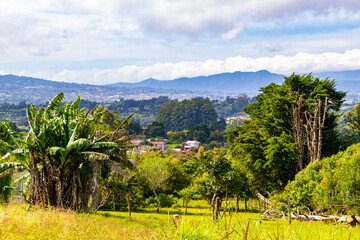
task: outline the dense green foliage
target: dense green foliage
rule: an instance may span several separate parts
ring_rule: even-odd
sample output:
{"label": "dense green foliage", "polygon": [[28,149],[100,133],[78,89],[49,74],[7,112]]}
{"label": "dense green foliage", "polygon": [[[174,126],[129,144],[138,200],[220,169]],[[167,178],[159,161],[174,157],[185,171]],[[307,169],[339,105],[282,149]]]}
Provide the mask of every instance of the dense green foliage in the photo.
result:
{"label": "dense green foliage", "polygon": [[161,106],[171,100],[165,96],[160,96],[160,97],[147,100],[136,100],[128,99],[126,100],[122,99],[118,101],[112,102],[107,108],[112,111],[117,111],[120,115],[120,117],[125,117],[133,113],[133,121],[139,123],[143,126],[147,126],[156,119],[156,116]]}
{"label": "dense green foliage", "polygon": [[[13,129],[12,128],[12,123],[4,119],[0,124],[0,158],[8,152],[14,149],[14,147],[17,135]],[[0,203],[7,203],[11,195],[11,190],[10,186],[12,185],[12,177],[13,175],[9,168],[11,168],[11,165],[4,164],[0,164]]]}
{"label": "dense green foliage", "polygon": [[142,134],[143,132],[143,130],[141,126],[138,122],[131,121],[126,129],[127,129],[130,135],[135,135]]}
{"label": "dense green foliage", "polygon": [[[333,112],[340,109],[345,93],[335,90],[335,82],[327,79],[321,80],[310,75],[306,75],[302,76],[294,74],[285,78],[283,84],[279,85],[275,84],[271,84],[261,89],[261,93],[256,98],[257,102],[253,103],[246,107],[244,111],[250,116],[251,120],[246,122],[244,126],[238,127],[229,132],[230,152],[233,158],[239,160],[251,175],[252,185],[255,185],[261,191],[265,193],[284,188],[289,180],[293,179],[297,171],[299,171],[311,161],[312,154],[307,146],[307,141],[310,145],[312,135],[304,135],[307,131],[306,127],[312,127],[306,119],[313,115],[315,111],[323,113],[326,107],[325,121],[324,126],[320,129],[324,129],[320,138],[322,139],[321,150],[321,155],[326,156],[336,153],[339,145],[339,141],[335,130],[336,122],[336,114]],[[320,109],[316,109],[315,104],[319,100],[321,104]],[[320,130],[316,129],[316,134]],[[327,105],[324,104],[326,99]]]}
{"label": "dense green foliage", "polygon": [[[130,118],[121,120],[108,111],[103,107],[98,107],[87,111],[78,108],[80,98],[76,99],[73,103],[61,104],[64,95],[60,92],[47,106],[36,109],[34,105],[27,105],[27,118],[31,129],[25,139],[19,139],[19,149],[11,151],[3,157],[2,161],[11,160],[11,156],[15,157],[17,162],[12,165],[14,170],[21,168],[30,173],[29,192],[27,196],[29,202],[43,206],[51,205],[63,208],[82,209],[88,209],[91,198],[92,207],[96,208],[97,203],[96,199],[97,191],[98,172],[106,168],[127,175],[115,162],[125,162],[125,146],[127,142],[127,136],[124,130]],[[10,164],[4,162],[0,167],[2,169]]]}
{"label": "dense green foliage", "polygon": [[158,113],[156,120],[163,123],[166,131],[178,131],[187,130],[197,125],[204,124],[208,126],[213,125],[217,123],[217,115],[214,108],[208,99],[195,98],[190,100],[184,100],[179,102],[173,101],[163,104]]}
{"label": "dense green foliage", "polygon": [[225,118],[229,116],[233,116],[243,112],[243,109],[251,103],[255,102],[255,98],[251,98],[249,97],[245,94],[241,94],[238,98],[233,98],[228,96],[224,101],[216,100],[212,100],[211,102],[215,109],[219,117],[223,117]]}
{"label": "dense green foliage", "polygon": [[352,145],[360,142],[360,103],[358,103],[354,106],[346,109],[339,112],[338,123],[338,131],[340,135],[341,141],[341,145],[340,150],[344,150],[348,147]]}
{"label": "dense green foliage", "polygon": [[164,124],[160,122],[155,121],[149,125],[146,129],[145,131],[145,135],[150,138],[161,137],[165,137],[166,135]]}
{"label": "dense green foliage", "polygon": [[360,143],[349,147],[346,151],[338,153],[332,156],[310,164],[302,171],[297,174],[294,181],[291,181],[285,189],[284,193],[277,196],[277,200],[285,202],[289,196],[294,207],[309,208],[313,210],[318,209],[322,211],[334,211],[358,213],[360,212],[360,198]]}
{"label": "dense green foliage", "polygon": [[[140,126],[146,127],[154,121],[155,121],[159,110],[162,105],[170,101],[169,97],[162,96],[148,100],[136,100],[128,99],[126,100],[122,99],[114,102],[106,103],[110,111],[116,111],[122,119],[132,114],[132,122],[140,124]],[[220,118],[224,118],[241,114],[244,108],[250,103],[256,100],[245,95],[241,95],[237,98],[227,97],[225,101],[217,100],[212,100],[211,103],[214,107],[217,114]],[[17,104],[10,104],[6,102],[0,104],[0,118],[6,118],[16,122],[20,126],[28,126],[26,119],[26,101],[22,101]],[[96,107],[99,103],[95,101],[83,100],[79,104],[79,108],[92,109]],[[136,134],[141,132],[139,130]],[[39,108],[42,105],[38,105]]]}
{"label": "dense green foliage", "polygon": [[12,174],[7,174],[1,177],[0,178],[0,203],[6,203],[9,201],[11,194],[11,189],[10,187],[12,183]]}
{"label": "dense green foliage", "polygon": [[[198,189],[199,193],[205,196],[209,197],[214,198],[214,195],[223,198],[227,195],[228,197],[233,196],[239,196],[243,198],[247,198],[246,194],[248,186],[248,181],[244,173],[233,163],[226,157],[226,149],[214,149],[203,153],[199,149],[199,167],[200,177],[197,183],[199,188]],[[205,183],[211,188],[204,192],[201,185]],[[212,193],[209,195],[207,194]]]}

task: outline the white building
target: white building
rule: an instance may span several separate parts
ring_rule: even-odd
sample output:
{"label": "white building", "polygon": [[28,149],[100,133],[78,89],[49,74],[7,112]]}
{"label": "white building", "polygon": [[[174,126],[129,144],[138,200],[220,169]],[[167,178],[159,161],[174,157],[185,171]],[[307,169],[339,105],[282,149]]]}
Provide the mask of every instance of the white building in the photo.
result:
{"label": "white building", "polygon": [[184,149],[185,150],[198,149],[201,145],[202,144],[198,141],[187,141],[187,143],[186,141],[183,147]]}

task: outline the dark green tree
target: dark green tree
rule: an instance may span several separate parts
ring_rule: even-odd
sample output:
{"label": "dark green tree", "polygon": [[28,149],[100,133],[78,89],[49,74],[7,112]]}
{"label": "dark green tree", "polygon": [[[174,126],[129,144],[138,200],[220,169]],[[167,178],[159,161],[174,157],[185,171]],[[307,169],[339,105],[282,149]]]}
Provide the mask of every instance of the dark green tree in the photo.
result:
{"label": "dark green tree", "polygon": [[187,134],[189,139],[198,141],[202,143],[207,143],[208,141],[209,135],[210,137],[210,132],[208,128],[205,124],[202,124],[195,126],[190,129]]}
{"label": "dark green tree", "polygon": [[145,135],[148,137],[152,138],[159,137],[166,137],[166,134],[164,124],[160,122],[155,121],[147,127],[145,131]]}
{"label": "dark green tree", "polygon": [[209,126],[217,122],[217,115],[214,108],[208,99],[195,98],[190,100],[184,100],[180,102],[171,101],[163,105],[159,110],[156,121],[163,122],[165,127],[166,131],[177,131],[188,130],[193,127],[202,124]]}
{"label": "dark green tree", "polygon": [[230,143],[230,154],[244,165],[251,175],[252,184],[265,194],[276,189],[282,189],[288,181],[293,179],[296,173],[301,170],[314,159],[310,148],[312,143],[318,147],[322,157],[336,153],[340,142],[335,131],[336,121],[335,111],[339,110],[346,93],[335,90],[335,81],[327,79],[321,80],[312,76],[311,74],[302,76],[294,74],[285,78],[282,85],[271,84],[261,89],[261,93],[256,98],[257,102],[251,104],[245,108],[245,112],[250,116],[251,120],[246,122],[244,126],[238,127],[229,131],[228,136]]}
{"label": "dark green tree", "polygon": [[143,133],[143,130],[141,126],[138,122],[132,122],[134,121],[130,122],[127,128],[128,131],[130,135],[138,135]]}

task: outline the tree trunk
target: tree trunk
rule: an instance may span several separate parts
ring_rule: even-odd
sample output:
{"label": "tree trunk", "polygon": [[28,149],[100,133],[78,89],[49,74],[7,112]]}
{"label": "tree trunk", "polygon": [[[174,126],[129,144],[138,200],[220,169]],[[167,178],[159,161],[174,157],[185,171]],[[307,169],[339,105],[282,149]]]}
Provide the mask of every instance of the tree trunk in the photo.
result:
{"label": "tree trunk", "polygon": [[115,211],[116,210],[115,205],[115,196],[114,194],[112,199],[113,203],[113,211]]}
{"label": "tree trunk", "polygon": [[226,185],[226,191],[225,200],[225,204],[224,209],[225,207],[224,211],[225,211],[224,217],[225,225],[225,230],[227,230],[226,226],[227,228],[226,214],[226,209],[227,205],[226,207],[227,201],[228,187],[228,185]]}
{"label": "tree trunk", "polygon": [[79,167],[76,172],[77,172],[78,192],[78,196],[77,198],[79,203],[78,203],[80,206],[81,207],[83,203],[82,204],[83,200],[83,191],[84,193],[83,188],[81,178]]}
{"label": "tree trunk", "polygon": [[326,116],[327,108],[327,97],[325,100],[323,113],[322,111],[321,113],[322,107],[322,103],[320,99],[317,99],[314,103],[314,111],[311,113],[308,111],[305,112],[306,122],[305,128],[307,136],[307,144],[310,162],[312,162],[320,160],[321,156],[322,129],[324,126]]}
{"label": "tree trunk", "polygon": [[126,194],[126,198],[128,209],[129,217],[131,220],[131,212],[130,199],[130,195],[129,197],[130,193],[128,193]]}
{"label": "tree trunk", "polygon": [[185,214],[187,214],[188,201],[186,201],[185,206]]}
{"label": "tree trunk", "polygon": [[245,212],[247,212],[247,199],[245,198],[244,200]]}
{"label": "tree trunk", "polygon": [[215,201],[215,212],[213,218],[214,221],[217,221],[218,217],[219,205],[219,197],[217,197]]}
{"label": "tree trunk", "polygon": [[82,210],[87,211],[89,208],[89,201],[91,194],[92,190],[91,192],[91,178],[86,179],[86,180],[82,196],[81,204],[81,208]]}
{"label": "tree trunk", "polygon": [[93,179],[92,184],[93,186],[91,194],[90,193],[91,199],[91,209],[92,211],[96,211],[99,199],[98,192],[98,182],[97,184],[98,176],[98,164],[95,160],[94,162],[92,162],[90,166],[91,166],[93,174]]}
{"label": "tree trunk", "polygon": [[73,210],[76,211],[77,207],[77,190],[76,177],[74,172],[73,174],[72,189],[72,194],[73,196],[72,199],[73,197],[72,201],[73,199],[72,206]]}
{"label": "tree trunk", "polygon": [[238,196],[236,196],[235,199],[235,212],[238,213],[238,210],[239,206],[238,208],[239,199],[238,201]]}
{"label": "tree trunk", "polygon": [[157,213],[159,213],[160,207],[160,201],[158,195],[157,195],[155,190],[153,190],[153,192],[156,197],[158,205],[157,208]]}
{"label": "tree trunk", "polygon": [[55,170],[54,168],[53,175],[54,173],[53,179],[54,179],[56,183],[55,182],[56,199],[56,206],[63,209],[64,208],[63,203],[63,188],[61,180],[61,170],[60,168],[56,168]]}
{"label": "tree trunk", "polygon": [[29,200],[32,204],[36,204],[39,199],[38,198],[38,193],[40,185],[39,178],[39,172],[37,166],[37,164],[35,158],[31,149],[29,149],[29,153],[30,171],[31,178],[30,187],[30,196]]}
{"label": "tree trunk", "polygon": [[59,177],[57,177],[56,189],[57,199],[57,207],[61,207],[63,210],[64,206],[63,208],[62,193],[62,186],[61,181]]}
{"label": "tree trunk", "polygon": [[216,216],[215,212],[216,212],[215,208],[216,208],[215,204],[216,196],[217,191],[216,190],[211,201],[210,207],[211,205],[211,210],[214,222],[216,220]]}
{"label": "tree trunk", "polygon": [[294,136],[294,140],[296,144],[299,157],[297,164],[297,172],[301,171],[303,169],[304,151],[305,145],[304,147],[304,142],[306,142],[305,136],[305,132],[302,114],[304,110],[303,110],[305,102],[301,94],[300,96],[296,96],[296,103],[292,103],[291,115],[292,135]]}
{"label": "tree trunk", "polygon": [[266,201],[264,199],[264,211],[266,211]]}
{"label": "tree trunk", "polygon": [[48,191],[48,173],[46,165],[45,157],[43,154],[42,159],[42,163],[43,167],[41,177],[43,189],[42,193],[42,197],[47,204],[50,209],[50,201]]}

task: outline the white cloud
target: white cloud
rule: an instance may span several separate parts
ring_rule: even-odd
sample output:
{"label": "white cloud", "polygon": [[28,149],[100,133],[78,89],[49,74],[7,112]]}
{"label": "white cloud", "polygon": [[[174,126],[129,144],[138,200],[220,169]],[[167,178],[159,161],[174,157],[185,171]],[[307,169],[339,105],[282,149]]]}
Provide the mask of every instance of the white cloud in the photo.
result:
{"label": "white cloud", "polygon": [[[65,70],[57,74],[51,75],[44,73],[27,73],[35,76],[60,81],[85,83],[100,84],[104,84],[118,82],[135,82],[147,79],[152,77],[161,80],[168,80],[183,77],[190,77],[215,74],[224,72],[269,70],[271,72],[283,74],[317,72],[326,71],[347,70],[360,69],[360,49],[354,49],[341,53],[328,52],[319,54],[301,53],[291,56],[277,55],[273,57],[266,57],[252,58],[240,56],[230,57],[223,60],[216,60],[212,59],[202,62],[157,63],[153,65],[143,66],[130,65],[119,68],[102,70],[96,69],[76,71]],[[21,73],[26,75],[26,71]]]}
{"label": "white cloud", "polygon": [[[257,21],[267,23],[269,19],[287,22],[296,18],[300,21],[308,18],[312,19],[320,15],[332,19],[359,19],[360,1],[354,0],[343,0],[339,1],[327,0],[259,0],[244,0],[240,1],[236,0],[209,0],[205,1],[201,0],[154,0],[150,1],[138,0],[109,0],[105,1],[97,0],[66,0],[62,1],[52,0],[36,0],[32,1],[22,0],[14,0],[10,1],[0,1],[0,7],[2,14],[11,15],[26,16],[36,18],[43,14],[47,15],[50,22],[52,18],[58,18],[63,13],[75,15],[80,18],[85,16],[91,19],[96,16],[102,19],[111,16],[113,19],[113,27],[124,19],[131,19],[132,25],[136,24],[136,28],[143,28],[149,31],[162,32],[179,32],[194,33],[211,28],[219,28],[223,35],[225,40],[227,40],[241,31],[241,26],[239,25],[234,28],[234,23],[240,22]],[[234,29],[229,32],[229,27]],[[119,28],[123,30],[123,25]]]}
{"label": "white cloud", "polygon": [[[8,72],[10,68],[19,71],[22,62],[29,66],[36,61],[41,72],[37,76],[60,80],[95,83],[107,83],[119,81],[138,81],[151,77],[162,79],[171,79],[184,76],[205,75],[228,71],[251,71],[266,69],[279,73],[306,72],[327,69],[345,69],[358,68],[358,50],[344,51],[358,46],[360,13],[360,0],[344,0],[340,1],[328,0],[196,0],[76,0],[13,0],[0,2],[0,63],[11,67],[2,70]],[[101,62],[102,59],[128,59],[121,62],[113,61],[111,67],[100,64],[99,69],[83,70],[75,70],[90,68],[85,63],[91,61]],[[137,64],[146,64],[146,66],[134,65],[119,67],[130,63],[132,59],[138,59]],[[51,70],[44,68],[49,61],[55,66]],[[30,66],[24,73],[35,74]],[[78,67],[72,67],[70,62],[75,62]],[[68,69],[55,74],[58,69]]]}
{"label": "white cloud", "polygon": [[225,40],[231,40],[237,37],[238,35],[243,29],[244,28],[242,23],[237,24],[233,29],[232,29],[222,34],[222,39]]}
{"label": "white cloud", "polygon": [[346,19],[359,18],[360,2],[355,0],[344,0],[340,1],[326,0],[263,0],[259,1],[253,0],[209,0],[205,1],[201,0],[179,0],[175,1],[171,0],[162,0],[142,1],[138,0],[108,1],[104,5],[104,2],[99,0],[78,0],[72,1],[68,0],[74,9],[88,13],[96,14],[130,16],[134,18],[146,29],[152,31],[178,32],[178,31],[194,33],[208,28],[217,27],[223,29],[224,33],[236,22],[242,22],[252,20],[266,22],[270,19],[282,19],[286,22],[300,16],[300,20],[304,20],[304,18],[313,18],[320,15],[342,20]]}

